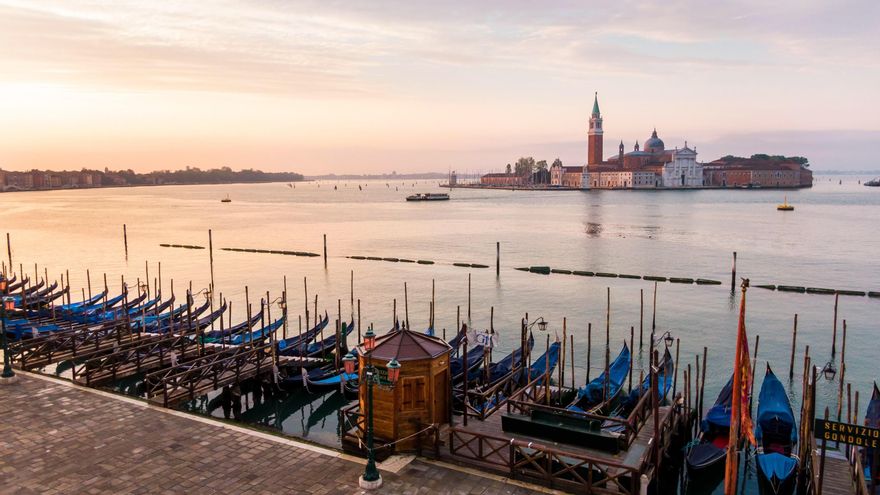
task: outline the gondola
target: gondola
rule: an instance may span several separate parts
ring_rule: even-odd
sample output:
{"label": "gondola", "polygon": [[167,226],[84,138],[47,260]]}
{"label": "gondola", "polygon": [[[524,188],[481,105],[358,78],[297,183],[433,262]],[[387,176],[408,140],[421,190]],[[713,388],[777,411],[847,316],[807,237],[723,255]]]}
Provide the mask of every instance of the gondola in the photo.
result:
{"label": "gondola", "polygon": [[757,444],[757,468],[759,484],[774,495],[788,494],[793,493],[797,476],[798,459],[796,455],[798,436],[795,418],[785,389],[768,365],[760,393],[756,420],[755,437]]}
{"label": "gondola", "polygon": [[315,338],[316,338],[327,325],[329,321],[329,317],[325,311],[324,317],[310,330],[303,334],[290,337],[286,339],[279,340],[277,344],[277,351],[279,355],[296,355]]}
{"label": "gondola", "polygon": [[[469,380],[477,379],[477,374],[482,364],[485,351],[485,347],[477,345],[467,351],[467,371]],[[450,374],[452,378],[452,382],[455,383],[462,381],[464,377],[464,356],[451,358],[449,364]]]}
{"label": "gondola", "polygon": [[[561,346],[560,342],[556,341],[551,344],[544,354],[532,360],[528,375],[527,381],[533,380],[548,373],[552,375],[552,373],[558,363],[560,350]],[[517,378],[522,379],[522,377]]]}
{"label": "gondola", "polygon": [[71,312],[82,307],[88,307],[100,302],[107,294],[106,290],[102,291],[102,292],[82,301],[66,304],[59,305],[55,307],[56,314],[62,314]]}
{"label": "gondola", "polygon": [[320,380],[332,376],[336,371],[334,365],[330,364],[321,367],[317,367],[310,369],[301,368],[299,373],[295,373],[281,379],[280,384],[285,390],[291,390],[299,387],[304,384],[304,377],[307,376],[309,380]]}
{"label": "gondola", "polygon": [[[674,363],[670,351],[666,347],[659,369],[657,376],[660,401],[664,400],[672,386],[674,375]],[[651,382],[652,380],[650,374],[644,378],[640,387],[631,391],[629,395],[622,401],[623,412],[626,414],[634,408],[643,394],[648,392],[652,386]]]}
{"label": "gondola", "polygon": [[607,380],[605,371],[586,385],[578,389],[575,400],[566,408],[573,411],[582,412],[598,412],[607,408],[617,397],[629,371],[631,356],[628,346],[625,342],[623,347],[618,355],[609,366]]}
{"label": "gondola", "polygon": [[724,465],[728,446],[732,401],[733,378],[732,376],[720,392],[714,404],[707,412],[701,423],[701,431],[697,439],[698,443],[691,448],[686,457],[687,468],[689,476],[693,479],[698,477]]}
{"label": "gondola", "polygon": [[[873,448],[865,448],[863,463],[866,482],[870,487],[872,484],[872,475],[876,485],[880,485],[880,450]],[[875,382],[873,388],[873,394],[867,408],[865,420],[865,426],[873,428],[880,428],[880,390]]]}
{"label": "gondola", "polygon": [[[489,368],[489,379],[485,386],[488,387],[496,383],[513,371],[513,369],[518,367],[523,366],[522,353],[523,349],[519,347],[496,363],[492,363]],[[530,334],[525,351],[527,355],[534,346],[534,337]]]}
{"label": "gondola", "polygon": [[265,339],[272,333],[283,326],[285,320],[284,316],[272,323],[257,330],[247,333],[247,332],[235,335],[227,339],[227,343],[234,345],[248,344]]}
{"label": "gondola", "polygon": [[203,333],[203,340],[208,343],[213,342],[220,342],[225,337],[239,333],[254,327],[259,323],[263,316],[263,311],[261,310],[248,321],[246,320],[243,322],[228,327],[221,330],[217,329]]}
{"label": "gondola", "polygon": [[[652,377],[650,373],[643,380],[640,386],[634,389],[616,405],[608,415],[611,418],[626,419],[637,405],[642,396],[650,391],[652,387]],[[657,376],[659,396],[659,402],[664,402],[672,386],[674,375],[674,364],[668,348],[666,348],[664,354],[663,359],[660,364]],[[601,427],[608,432],[622,432],[624,427],[620,422],[616,421],[606,420]]]}
{"label": "gondola", "polygon": [[306,387],[311,392],[330,389],[334,388],[339,389],[342,387],[342,382],[350,382],[358,380],[358,373],[345,373],[342,369],[325,377],[313,380],[310,378],[306,378]]}
{"label": "gondola", "polygon": [[[322,341],[313,343],[300,348],[300,349],[304,351],[306,357],[319,357],[334,350],[336,345],[337,337],[335,333]],[[354,329],[354,322],[349,323],[351,324],[344,325],[341,331],[341,349],[347,349],[346,338]],[[297,354],[288,354],[296,356]]]}
{"label": "gondola", "polygon": [[14,276],[8,281],[7,288],[7,293],[10,294],[20,290],[22,287],[26,286],[29,282],[29,277],[26,276],[22,278],[22,280],[16,283],[15,282],[16,276]]}

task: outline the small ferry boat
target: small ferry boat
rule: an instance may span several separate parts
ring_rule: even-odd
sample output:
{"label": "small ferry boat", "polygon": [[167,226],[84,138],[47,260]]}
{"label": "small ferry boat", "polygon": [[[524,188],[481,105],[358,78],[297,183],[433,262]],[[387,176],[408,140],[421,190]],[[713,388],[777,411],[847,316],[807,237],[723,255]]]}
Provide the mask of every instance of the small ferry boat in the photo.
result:
{"label": "small ferry boat", "polygon": [[226,198],[221,199],[221,202],[224,203],[230,203],[232,201],[229,196],[228,193],[226,197]]}
{"label": "small ferry boat", "polygon": [[870,187],[880,187],[880,177],[878,177],[871,180],[865,182],[864,185]]}
{"label": "small ferry boat", "polygon": [[794,206],[787,203],[787,196],[786,196],[783,204],[778,204],[777,206],[777,210],[782,211],[792,211],[794,210]]}
{"label": "small ferry boat", "polygon": [[449,194],[445,193],[418,193],[406,197],[406,201],[438,201],[449,200],[450,198]]}

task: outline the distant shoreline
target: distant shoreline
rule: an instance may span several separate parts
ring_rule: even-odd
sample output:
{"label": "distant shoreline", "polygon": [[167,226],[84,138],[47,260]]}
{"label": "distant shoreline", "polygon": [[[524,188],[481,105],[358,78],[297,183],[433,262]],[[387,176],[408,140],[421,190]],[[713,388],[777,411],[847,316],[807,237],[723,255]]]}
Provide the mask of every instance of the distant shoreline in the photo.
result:
{"label": "distant shoreline", "polygon": [[216,186],[229,185],[258,184],[285,184],[292,183],[315,182],[311,179],[303,179],[295,181],[264,181],[254,182],[256,181],[240,182],[180,183],[145,184],[107,185],[87,187],[70,187],[50,188],[28,189],[14,189],[0,190],[0,194],[8,193],[27,192],[40,192],[63,191],[111,189],[121,189],[147,187],[178,186],[197,186],[218,185]]}
{"label": "distant shoreline", "polygon": [[454,185],[446,184],[441,184],[440,187],[451,189],[511,190],[532,191],[590,191],[594,190],[601,191],[611,190],[626,191],[683,191],[706,190],[786,190],[809,189],[814,185],[769,187],[761,186],[756,187],[736,186],[711,186],[677,187],[672,188],[664,187],[651,187],[635,188],[631,187],[599,188],[578,188],[559,186],[497,186],[478,184],[458,184]]}

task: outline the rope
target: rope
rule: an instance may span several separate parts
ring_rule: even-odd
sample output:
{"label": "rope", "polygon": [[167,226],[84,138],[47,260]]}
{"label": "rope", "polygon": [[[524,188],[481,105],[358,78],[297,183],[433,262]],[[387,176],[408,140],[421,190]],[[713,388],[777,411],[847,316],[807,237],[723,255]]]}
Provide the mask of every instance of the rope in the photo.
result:
{"label": "rope", "polygon": [[[375,447],[371,450],[375,451],[379,449],[390,447],[409,439],[420,435],[436,427],[436,424],[431,424],[424,429],[390,443],[387,443],[379,447]],[[358,444],[359,448],[364,448],[363,438],[358,434],[358,430],[357,426],[352,424],[346,416],[344,422],[350,428],[348,429],[354,428],[354,435],[358,440]]]}

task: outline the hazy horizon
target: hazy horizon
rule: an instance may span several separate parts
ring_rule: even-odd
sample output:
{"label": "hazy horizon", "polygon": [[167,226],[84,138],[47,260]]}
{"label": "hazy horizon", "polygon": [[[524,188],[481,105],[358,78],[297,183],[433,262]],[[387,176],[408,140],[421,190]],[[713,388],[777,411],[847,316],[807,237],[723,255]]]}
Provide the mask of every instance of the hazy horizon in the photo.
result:
{"label": "hazy horizon", "polygon": [[606,157],[614,155],[622,139],[628,151],[656,128],[668,147],[695,145],[703,162],[725,155],[778,154],[807,156],[814,171],[876,169],[875,148],[880,139],[880,58],[879,4],[875,2],[732,2],[720,5],[688,0],[658,5],[642,1],[598,5],[575,2],[404,3],[280,2],[276,1],[160,4],[130,0],[107,4],[90,0],[31,2],[0,0],[0,168],[7,170],[103,168],[137,170],[227,167],[299,172],[305,175],[445,172],[449,170],[498,171],[521,155],[579,165],[585,163],[587,122],[596,90],[604,119]]}

